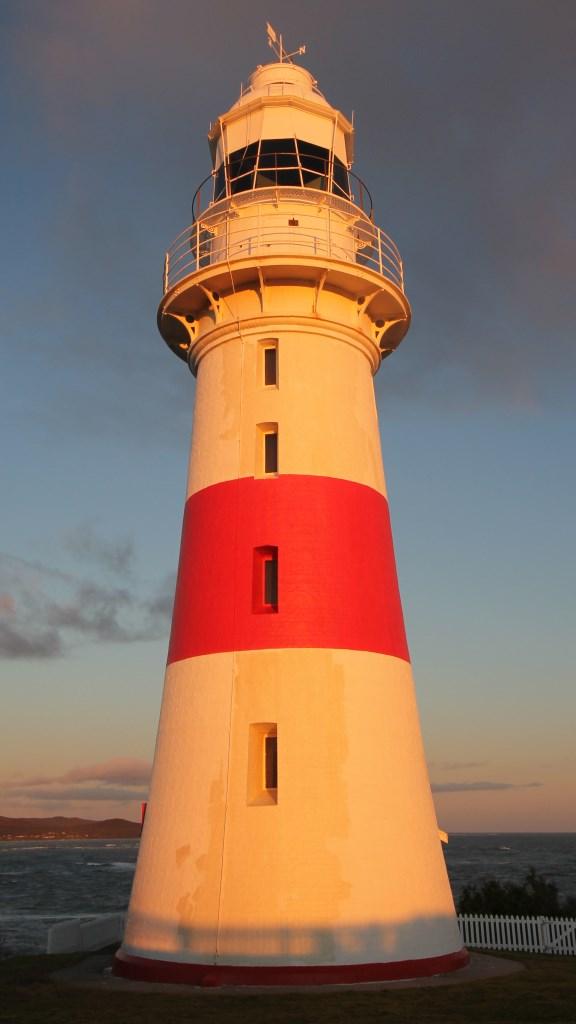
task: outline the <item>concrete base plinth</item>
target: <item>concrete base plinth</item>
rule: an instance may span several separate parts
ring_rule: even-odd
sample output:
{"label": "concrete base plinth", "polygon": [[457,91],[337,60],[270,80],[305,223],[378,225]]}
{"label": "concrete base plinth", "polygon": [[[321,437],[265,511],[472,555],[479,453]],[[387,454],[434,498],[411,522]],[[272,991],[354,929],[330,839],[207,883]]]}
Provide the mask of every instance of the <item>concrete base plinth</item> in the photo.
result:
{"label": "concrete base plinth", "polygon": [[525,969],[521,962],[476,952],[470,954],[468,965],[446,974],[415,978],[406,978],[394,981],[376,981],[322,985],[321,989],[316,985],[302,984],[270,987],[261,985],[243,986],[228,985],[215,987],[131,980],[112,975],[113,954],[94,954],[77,964],[55,973],[54,977],[60,982],[81,987],[91,987],[123,992],[163,992],[184,995],[191,992],[216,997],[221,994],[291,993],[305,991],[325,992],[346,990],[373,991],[419,987],[433,987],[464,984],[513,974]]}

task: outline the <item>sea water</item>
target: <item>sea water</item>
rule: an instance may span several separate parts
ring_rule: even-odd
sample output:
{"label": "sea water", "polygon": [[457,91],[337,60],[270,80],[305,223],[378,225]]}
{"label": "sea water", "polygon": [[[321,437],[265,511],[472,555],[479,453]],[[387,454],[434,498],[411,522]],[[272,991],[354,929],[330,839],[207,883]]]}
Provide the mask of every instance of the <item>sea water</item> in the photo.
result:
{"label": "sea water", "polygon": [[[138,849],[138,839],[80,840],[0,842],[0,955],[45,952],[48,928],[60,920],[124,911],[128,904]],[[456,901],[464,886],[492,876],[500,881],[521,881],[531,866],[557,885],[561,897],[576,896],[576,834],[479,834],[475,835],[451,835],[449,843],[443,847]]]}

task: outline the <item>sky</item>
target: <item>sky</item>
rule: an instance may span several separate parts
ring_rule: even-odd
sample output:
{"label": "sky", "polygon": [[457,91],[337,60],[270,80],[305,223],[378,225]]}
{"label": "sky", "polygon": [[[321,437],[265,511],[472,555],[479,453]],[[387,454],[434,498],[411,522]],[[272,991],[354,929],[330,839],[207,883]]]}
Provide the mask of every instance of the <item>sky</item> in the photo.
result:
{"label": "sky", "polygon": [[0,116],[3,123],[0,430],[0,676],[1,680],[0,815],[137,817],[146,792],[159,712],[185,487],[195,379],[165,346],[155,326],[164,250],[191,219],[192,192],[209,171],[208,123],[232,104],[253,68],[272,59],[264,29],[269,19],[291,47],[308,46],[302,59],[331,103],[356,119],[356,171],[374,197],[376,223],[392,236],[402,253],[414,321],[406,340],[375,378],[400,584],[439,826],[449,831],[576,831],[574,642],[576,485],[574,477],[575,417],[574,275],[576,248],[574,101],[576,10],[573,0],[356,0],[226,3],[221,0],[4,0],[0,7]]}

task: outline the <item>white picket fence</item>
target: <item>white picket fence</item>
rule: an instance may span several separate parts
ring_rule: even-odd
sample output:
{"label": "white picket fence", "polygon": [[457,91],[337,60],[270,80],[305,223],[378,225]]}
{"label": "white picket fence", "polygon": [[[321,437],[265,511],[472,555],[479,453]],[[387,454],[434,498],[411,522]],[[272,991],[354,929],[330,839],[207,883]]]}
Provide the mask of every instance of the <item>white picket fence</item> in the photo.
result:
{"label": "white picket fence", "polygon": [[576,918],[523,917],[474,914],[459,914],[458,921],[464,944],[480,949],[519,951],[567,955],[576,955]]}

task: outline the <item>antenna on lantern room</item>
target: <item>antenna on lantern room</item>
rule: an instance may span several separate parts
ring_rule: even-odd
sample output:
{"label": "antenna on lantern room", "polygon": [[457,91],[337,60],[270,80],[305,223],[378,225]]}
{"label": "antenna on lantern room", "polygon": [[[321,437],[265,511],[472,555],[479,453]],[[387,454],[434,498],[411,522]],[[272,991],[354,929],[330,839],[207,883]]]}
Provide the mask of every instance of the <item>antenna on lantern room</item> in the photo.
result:
{"label": "antenna on lantern room", "polygon": [[291,62],[291,58],[296,55],[302,55],[306,53],[306,46],[302,45],[294,51],[288,53],[284,50],[283,43],[283,38],[282,34],[277,33],[268,21],[266,25],[268,44],[277,56],[280,63],[287,62]]}

